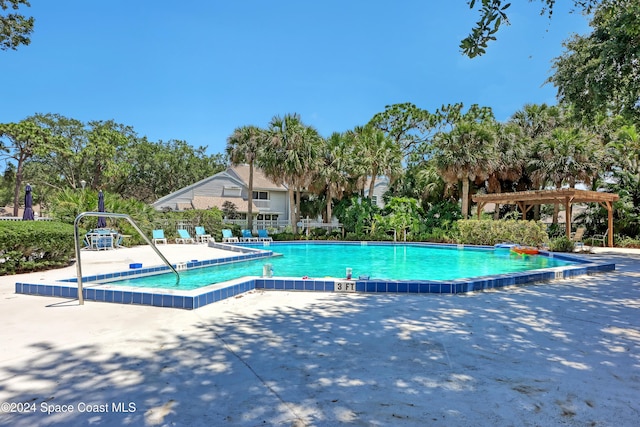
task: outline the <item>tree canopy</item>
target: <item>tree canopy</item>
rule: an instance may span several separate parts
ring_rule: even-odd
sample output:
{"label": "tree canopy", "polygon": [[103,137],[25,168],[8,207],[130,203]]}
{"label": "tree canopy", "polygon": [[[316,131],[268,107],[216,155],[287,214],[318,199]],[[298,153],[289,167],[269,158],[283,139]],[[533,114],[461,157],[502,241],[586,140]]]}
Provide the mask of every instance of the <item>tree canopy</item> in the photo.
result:
{"label": "tree canopy", "polygon": [[[507,11],[511,4],[510,2],[503,0],[469,0],[468,2],[470,9],[476,9],[476,5],[478,5],[479,18],[469,35],[461,41],[460,47],[463,54],[471,58],[485,54],[489,42],[496,40],[496,35],[503,23],[509,25]],[[582,10],[586,13],[590,13],[593,8],[600,3],[615,3],[615,0],[574,0],[573,2],[575,7]],[[541,14],[546,14],[551,18],[556,0],[538,0],[543,3]]]}
{"label": "tree canopy", "polygon": [[[34,17],[27,17],[14,11],[18,11],[21,5],[30,7],[29,0],[0,0],[0,8],[3,12],[0,16],[0,50],[7,50],[9,49],[16,50],[19,45],[29,45],[31,41],[30,36],[33,30],[34,22]],[[9,8],[15,12],[6,13]]]}
{"label": "tree canopy", "polygon": [[558,97],[561,102],[574,105],[576,115],[587,120],[592,120],[598,115],[620,115],[640,124],[640,3],[636,0],[620,0],[615,2],[606,1],[596,8],[590,24],[594,30],[591,34],[584,36],[576,35],[564,43],[565,51],[562,55],[554,60],[554,74],[548,79],[558,88]]}

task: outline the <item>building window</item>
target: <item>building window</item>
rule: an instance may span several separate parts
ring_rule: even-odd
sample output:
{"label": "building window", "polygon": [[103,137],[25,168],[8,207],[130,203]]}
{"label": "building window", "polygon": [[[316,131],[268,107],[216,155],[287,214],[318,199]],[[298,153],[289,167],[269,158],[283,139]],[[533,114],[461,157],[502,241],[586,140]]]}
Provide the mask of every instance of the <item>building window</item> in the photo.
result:
{"label": "building window", "polygon": [[371,197],[371,201],[373,205],[377,205],[377,197],[378,196],[374,195]]}
{"label": "building window", "polygon": [[253,191],[253,200],[268,200],[268,192],[264,191]]}
{"label": "building window", "polygon": [[240,197],[241,195],[241,190],[243,190],[239,187],[224,187],[223,192],[223,196],[232,197]]}

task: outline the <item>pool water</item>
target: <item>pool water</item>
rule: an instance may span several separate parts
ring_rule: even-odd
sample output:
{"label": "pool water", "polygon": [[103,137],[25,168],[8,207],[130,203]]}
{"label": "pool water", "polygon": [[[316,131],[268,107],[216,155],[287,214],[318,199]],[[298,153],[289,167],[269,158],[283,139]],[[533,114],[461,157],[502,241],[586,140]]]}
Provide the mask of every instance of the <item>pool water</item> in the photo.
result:
{"label": "pool water", "polygon": [[259,249],[268,249],[282,256],[188,270],[180,272],[180,285],[175,285],[175,274],[164,274],[116,281],[109,284],[127,286],[189,290],[246,276],[262,276],[264,263],[273,264],[273,276],[301,278],[345,277],[347,268],[352,268],[352,278],[366,277],[372,279],[403,280],[450,280],[502,274],[570,265],[574,263],[544,256],[525,256],[512,254],[507,250],[482,250],[469,248],[461,249],[454,247],[438,247],[422,245],[348,244],[293,243],[289,244],[274,244],[267,248],[261,245],[247,246]]}

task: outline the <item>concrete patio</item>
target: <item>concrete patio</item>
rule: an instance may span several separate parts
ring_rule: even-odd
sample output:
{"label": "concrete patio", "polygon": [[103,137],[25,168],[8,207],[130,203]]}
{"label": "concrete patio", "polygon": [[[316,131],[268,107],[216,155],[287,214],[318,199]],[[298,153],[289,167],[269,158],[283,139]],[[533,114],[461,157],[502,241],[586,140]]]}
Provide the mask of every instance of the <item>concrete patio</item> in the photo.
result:
{"label": "concrete patio", "polygon": [[[13,294],[17,276],[0,277],[0,309],[3,327],[0,351],[0,426],[90,425],[245,426],[269,425],[294,426],[419,426],[424,425],[461,426],[585,426],[636,426],[640,415],[640,255],[637,251],[608,250],[588,256],[614,261],[618,267],[614,273],[464,295],[378,295],[290,292],[251,292],[192,311],[90,302],[80,307],[76,300]],[[161,264],[148,248],[83,253],[83,273],[97,272],[134,262]],[[225,254],[202,245],[169,245],[161,251],[172,261]],[[30,275],[45,279],[74,276],[75,267]]]}

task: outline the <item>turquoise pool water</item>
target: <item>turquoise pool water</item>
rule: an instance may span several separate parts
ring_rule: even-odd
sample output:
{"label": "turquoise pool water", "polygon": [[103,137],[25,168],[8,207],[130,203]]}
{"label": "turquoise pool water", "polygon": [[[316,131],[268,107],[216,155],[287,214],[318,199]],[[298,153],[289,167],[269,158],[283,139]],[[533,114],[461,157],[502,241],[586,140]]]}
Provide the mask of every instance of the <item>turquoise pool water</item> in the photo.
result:
{"label": "turquoise pool water", "polygon": [[249,246],[259,249],[268,249],[280,255],[270,258],[194,269],[180,272],[180,285],[176,287],[174,274],[165,274],[114,281],[109,284],[150,288],[163,288],[189,290],[246,276],[261,276],[265,262],[273,265],[273,276],[321,278],[327,277],[344,278],[347,268],[352,268],[352,278],[367,276],[371,279],[404,280],[448,280],[502,274],[569,265],[574,263],[544,256],[524,256],[511,254],[506,250],[482,250],[466,248],[409,245],[345,244],[296,243],[292,244],[274,244],[266,248],[261,245]]}

